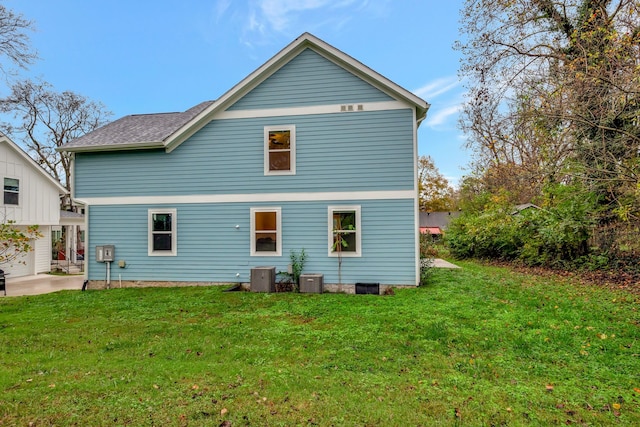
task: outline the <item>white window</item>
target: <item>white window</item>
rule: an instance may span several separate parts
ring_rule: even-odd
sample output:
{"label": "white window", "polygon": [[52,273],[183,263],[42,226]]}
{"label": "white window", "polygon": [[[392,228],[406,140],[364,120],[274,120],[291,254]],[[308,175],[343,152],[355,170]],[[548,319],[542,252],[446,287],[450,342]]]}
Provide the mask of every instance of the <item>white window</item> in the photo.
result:
{"label": "white window", "polygon": [[177,256],[177,216],[176,209],[150,209],[148,212],[148,256]]}
{"label": "white window", "polygon": [[296,132],[294,124],[284,126],[268,126],[264,128],[264,171],[265,175],[292,175],[296,173]]}
{"label": "white window", "polygon": [[281,208],[250,208],[251,222],[251,256],[281,256],[282,239],[281,226]]}
{"label": "white window", "polygon": [[12,178],[4,178],[4,205],[19,205],[19,180]]}
{"label": "white window", "polygon": [[361,213],[360,206],[329,206],[328,211],[328,248],[329,256],[357,257],[361,256]]}

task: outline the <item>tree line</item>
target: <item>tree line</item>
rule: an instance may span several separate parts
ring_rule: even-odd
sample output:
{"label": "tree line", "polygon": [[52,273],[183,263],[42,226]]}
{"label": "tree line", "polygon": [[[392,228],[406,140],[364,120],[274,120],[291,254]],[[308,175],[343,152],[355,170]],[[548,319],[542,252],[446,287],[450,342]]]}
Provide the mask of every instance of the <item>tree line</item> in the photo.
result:
{"label": "tree line", "polygon": [[[519,229],[523,235],[534,232],[580,240],[572,250],[556,253],[553,258],[576,259],[596,250],[599,255],[625,252],[638,254],[640,247],[621,243],[623,235],[639,232],[640,216],[640,1],[634,0],[466,0],[461,15],[461,40],[455,45],[463,57],[460,75],[467,83],[468,95],[459,123],[468,138],[468,147],[474,155],[470,174],[461,182],[461,199],[470,214],[460,220],[467,225],[454,232],[458,248],[467,253],[472,244],[463,245],[464,235],[471,233],[473,222],[489,211],[499,209],[506,202],[511,205],[528,202],[538,203],[544,210],[537,215],[557,216],[556,227],[550,224],[529,230]],[[544,245],[540,245],[526,256],[542,262],[546,257]],[[500,238],[504,247],[522,248],[515,238],[510,245],[506,230]],[[504,214],[499,222],[513,233],[514,218]],[[559,232],[562,221],[576,227]],[[620,230],[620,236],[607,234],[612,230]],[[532,222],[523,221],[522,226],[532,227]],[[512,257],[498,251],[497,257]],[[609,238],[593,239],[606,233]]]}

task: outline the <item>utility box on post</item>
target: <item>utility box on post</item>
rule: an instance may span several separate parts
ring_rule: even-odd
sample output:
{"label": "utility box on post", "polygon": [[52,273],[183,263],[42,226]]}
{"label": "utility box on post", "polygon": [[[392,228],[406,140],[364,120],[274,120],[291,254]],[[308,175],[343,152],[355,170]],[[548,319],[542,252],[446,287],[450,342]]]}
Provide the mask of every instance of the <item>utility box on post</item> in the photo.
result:
{"label": "utility box on post", "polygon": [[300,293],[323,293],[323,274],[301,274],[300,277]]}
{"label": "utility box on post", "polygon": [[256,267],[251,269],[251,273],[250,290],[253,292],[266,292],[268,293],[275,292],[275,279],[276,275],[275,271],[275,267]]}
{"label": "utility box on post", "polygon": [[113,262],[115,254],[115,249],[114,245],[105,245],[101,246],[96,246],[96,262]]}

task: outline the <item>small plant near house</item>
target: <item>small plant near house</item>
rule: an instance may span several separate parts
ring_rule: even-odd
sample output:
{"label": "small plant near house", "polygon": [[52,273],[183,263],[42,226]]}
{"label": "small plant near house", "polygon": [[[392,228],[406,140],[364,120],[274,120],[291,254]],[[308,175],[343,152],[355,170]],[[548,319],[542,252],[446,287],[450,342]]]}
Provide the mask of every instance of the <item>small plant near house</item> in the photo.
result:
{"label": "small plant near house", "polygon": [[295,285],[299,287],[299,279],[304,269],[304,265],[306,261],[307,255],[303,247],[299,253],[292,250],[290,251],[291,271],[292,278]]}
{"label": "small plant near house", "polygon": [[299,291],[299,279],[304,269],[304,265],[306,261],[307,255],[303,247],[299,254],[291,249],[290,256],[290,271],[285,272],[283,271],[277,272],[278,279],[276,285],[276,292],[284,292]]}

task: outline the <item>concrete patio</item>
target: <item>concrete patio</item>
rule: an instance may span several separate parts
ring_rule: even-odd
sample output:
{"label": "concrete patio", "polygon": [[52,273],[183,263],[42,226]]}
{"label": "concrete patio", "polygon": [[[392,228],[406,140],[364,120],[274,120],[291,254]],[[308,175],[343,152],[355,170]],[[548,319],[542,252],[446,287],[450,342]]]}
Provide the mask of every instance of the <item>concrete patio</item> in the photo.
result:
{"label": "concrete patio", "polygon": [[[16,278],[6,277],[6,296],[14,296],[35,295],[60,291],[61,290],[81,290],[84,279],[84,275],[58,275],[41,274]],[[0,297],[4,297],[4,293],[0,291]]]}

